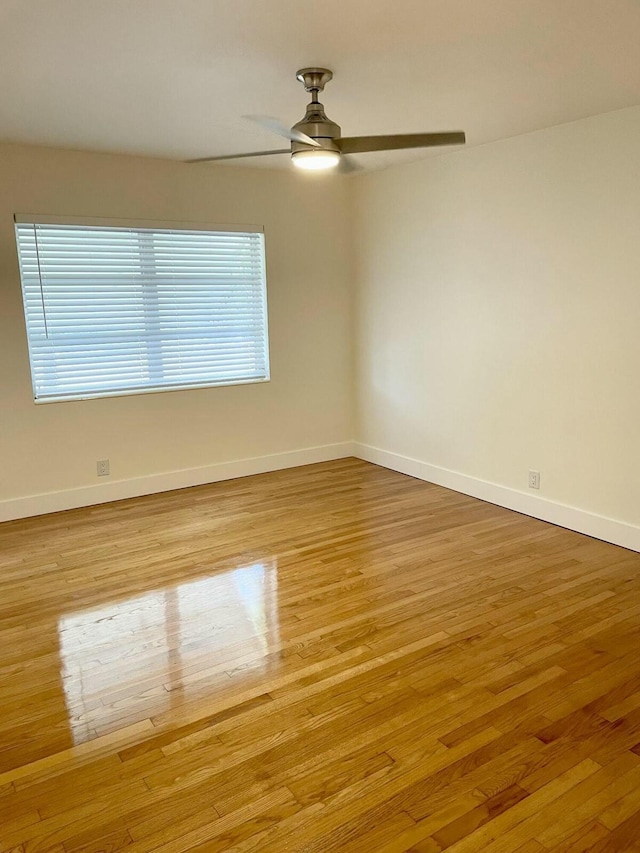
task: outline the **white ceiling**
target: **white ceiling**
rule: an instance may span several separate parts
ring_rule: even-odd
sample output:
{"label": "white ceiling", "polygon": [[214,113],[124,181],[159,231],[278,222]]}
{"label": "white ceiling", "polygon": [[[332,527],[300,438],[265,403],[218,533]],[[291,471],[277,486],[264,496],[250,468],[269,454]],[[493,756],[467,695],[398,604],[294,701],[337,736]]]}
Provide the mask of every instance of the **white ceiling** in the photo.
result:
{"label": "white ceiling", "polygon": [[[111,151],[180,159],[281,147],[281,140],[241,119],[245,114],[271,114],[291,124],[302,117],[308,97],[294,75],[299,66],[324,65],[336,74],[323,96],[328,115],[342,126],[343,135],[355,135],[464,129],[472,145],[640,103],[640,2],[636,0],[0,0],[0,140],[100,151]],[[372,168],[426,156],[425,150],[362,155],[358,162]],[[234,161],[241,165],[288,166],[288,156]]]}

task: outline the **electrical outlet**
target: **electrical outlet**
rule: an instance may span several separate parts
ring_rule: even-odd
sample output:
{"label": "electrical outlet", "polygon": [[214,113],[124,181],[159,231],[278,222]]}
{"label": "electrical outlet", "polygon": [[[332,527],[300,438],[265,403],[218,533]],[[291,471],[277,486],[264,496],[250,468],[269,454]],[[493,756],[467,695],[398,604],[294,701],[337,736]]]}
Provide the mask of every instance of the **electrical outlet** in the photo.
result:
{"label": "electrical outlet", "polygon": [[534,489],[540,489],[540,471],[529,470],[529,488]]}
{"label": "electrical outlet", "polygon": [[109,476],[110,472],[110,464],[109,459],[106,459],[97,461],[96,465],[97,469],[97,476],[101,477],[104,476]]}

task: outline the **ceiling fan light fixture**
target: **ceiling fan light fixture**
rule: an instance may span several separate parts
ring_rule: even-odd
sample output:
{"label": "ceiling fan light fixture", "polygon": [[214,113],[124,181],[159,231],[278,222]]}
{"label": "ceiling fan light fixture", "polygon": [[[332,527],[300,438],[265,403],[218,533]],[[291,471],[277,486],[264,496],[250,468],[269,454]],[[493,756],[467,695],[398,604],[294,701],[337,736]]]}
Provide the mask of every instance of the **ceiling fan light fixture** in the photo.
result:
{"label": "ceiling fan light fixture", "polygon": [[328,170],[337,166],[340,160],[340,153],[336,151],[316,149],[310,150],[297,151],[292,153],[292,160],[295,166],[301,169],[312,171]]}

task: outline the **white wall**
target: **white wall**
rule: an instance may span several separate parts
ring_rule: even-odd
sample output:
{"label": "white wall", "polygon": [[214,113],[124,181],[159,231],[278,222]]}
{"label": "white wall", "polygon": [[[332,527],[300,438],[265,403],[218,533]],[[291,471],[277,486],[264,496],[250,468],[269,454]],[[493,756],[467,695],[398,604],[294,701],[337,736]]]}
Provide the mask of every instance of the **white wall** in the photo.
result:
{"label": "white wall", "polygon": [[[441,469],[443,482],[472,484],[471,479],[447,477],[447,470],[528,494],[528,469],[541,471],[541,498],[632,525],[640,525],[640,108],[633,108],[355,178],[354,184],[357,231],[356,380],[358,403],[356,436],[364,454],[383,462],[404,456]],[[371,447],[390,452],[388,456],[373,453]]]}
{"label": "white wall", "polygon": [[[124,495],[127,490],[113,491],[113,481],[127,481],[235,460],[340,443],[351,439],[350,243],[345,181],[271,170],[189,165],[158,160],[5,145],[0,147],[0,497],[6,517],[73,504],[74,500],[15,502],[18,498],[79,488],[75,504]],[[210,223],[263,223],[266,241],[272,379],[271,383],[38,405],[33,402],[12,218],[13,212],[195,221]],[[99,458],[111,459],[111,483],[97,482],[95,464]],[[148,484],[148,489],[197,481],[196,473]],[[303,454],[285,459],[293,464],[311,458]]]}

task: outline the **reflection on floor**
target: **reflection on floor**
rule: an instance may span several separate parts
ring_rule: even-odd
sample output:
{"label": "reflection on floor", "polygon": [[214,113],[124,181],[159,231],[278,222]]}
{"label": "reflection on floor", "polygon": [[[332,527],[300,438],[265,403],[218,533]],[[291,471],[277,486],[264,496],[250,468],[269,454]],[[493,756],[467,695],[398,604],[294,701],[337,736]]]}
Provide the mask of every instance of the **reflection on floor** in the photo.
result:
{"label": "reflection on floor", "polygon": [[[78,744],[110,731],[120,723],[123,708],[130,712],[135,704],[150,707],[152,716],[166,711],[175,704],[178,691],[181,704],[206,681],[208,691],[214,691],[216,683],[225,687],[232,672],[263,672],[268,665],[270,653],[278,649],[279,640],[276,560],[270,560],[153,591],[101,607],[95,607],[62,616],[58,623],[62,678],[73,741]],[[132,684],[139,690],[132,699]]]}

